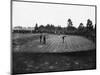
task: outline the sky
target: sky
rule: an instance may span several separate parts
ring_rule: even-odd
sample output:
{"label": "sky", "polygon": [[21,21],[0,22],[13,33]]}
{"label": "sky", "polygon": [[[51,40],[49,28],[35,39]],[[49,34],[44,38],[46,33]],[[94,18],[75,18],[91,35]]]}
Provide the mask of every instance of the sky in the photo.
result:
{"label": "sky", "polygon": [[39,25],[43,25],[52,24],[56,26],[66,27],[67,25],[67,20],[70,18],[72,20],[73,24],[73,26],[78,27],[81,22],[85,25],[83,26],[86,26],[87,20],[88,19],[90,19],[93,23],[94,26],[95,22],[95,7],[86,6],[70,5],[55,4],[37,3],[23,2],[19,2],[13,1],[12,10],[12,22],[13,26],[12,24],[13,27],[17,26],[30,27],[34,27],[36,23]]}

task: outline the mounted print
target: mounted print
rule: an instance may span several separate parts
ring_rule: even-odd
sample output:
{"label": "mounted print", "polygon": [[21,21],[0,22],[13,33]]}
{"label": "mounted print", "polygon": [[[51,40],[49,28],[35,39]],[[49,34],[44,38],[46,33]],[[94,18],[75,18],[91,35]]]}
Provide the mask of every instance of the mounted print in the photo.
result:
{"label": "mounted print", "polygon": [[11,52],[12,60],[11,58],[12,65],[11,63],[12,70],[12,74],[16,75],[17,74],[32,74],[36,73],[53,72],[70,71],[83,70],[87,70],[96,69],[96,5],[73,4],[61,3],[45,2],[17,0],[12,0],[11,3],[11,35],[12,33],[11,40],[12,48]]}

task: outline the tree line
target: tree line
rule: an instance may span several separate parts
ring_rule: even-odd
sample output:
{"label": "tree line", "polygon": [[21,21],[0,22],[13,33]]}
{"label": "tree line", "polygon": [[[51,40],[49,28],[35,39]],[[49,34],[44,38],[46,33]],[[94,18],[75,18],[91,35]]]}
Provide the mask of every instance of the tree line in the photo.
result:
{"label": "tree line", "polygon": [[45,25],[42,25],[38,26],[37,22],[34,28],[34,30],[13,30],[14,33],[47,33],[60,34],[75,34],[79,35],[88,34],[86,33],[91,34],[95,34],[96,30],[96,23],[94,28],[93,25],[93,24],[91,20],[89,19],[88,19],[85,27],[83,23],[80,23],[77,29],[73,24],[72,20],[70,19],[68,19],[67,22],[67,26],[65,27],[61,27],[61,25],[57,26],[56,26],[52,24],[48,24],[44,26]]}
{"label": "tree line", "polygon": [[61,34],[59,33],[66,34],[83,34],[87,32],[90,33],[91,32],[95,32],[96,30],[96,24],[94,28],[93,25],[93,24],[91,20],[89,19],[88,18],[87,23],[85,27],[83,23],[80,23],[77,29],[73,24],[72,20],[71,19],[67,19],[69,20],[66,22],[68,22],[67,27],[62,27],[59,25],[60,26],[55,26],[52,24],[47,24],[46,26],[42,25],[38,26],[38,24],[35,25],[35,32],[41,32],[39,33],[44,32],[53,33],[57,33]]}

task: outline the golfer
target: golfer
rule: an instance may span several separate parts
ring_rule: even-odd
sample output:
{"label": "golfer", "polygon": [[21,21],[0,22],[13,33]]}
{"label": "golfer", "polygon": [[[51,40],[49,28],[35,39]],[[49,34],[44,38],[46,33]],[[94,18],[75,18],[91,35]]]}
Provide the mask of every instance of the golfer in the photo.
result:
{"label": "golfer", "polygon": [[64,43],[65,37],[66,36],[62,36],[63,43]]}
{"label": "golfer", "polygon": [[40,36],[40,44],[42,41],[42,33]]}
{"label": "golfer", "polygon": [[44,35],[43,39],[43,43],[46,44],[46,36]]}

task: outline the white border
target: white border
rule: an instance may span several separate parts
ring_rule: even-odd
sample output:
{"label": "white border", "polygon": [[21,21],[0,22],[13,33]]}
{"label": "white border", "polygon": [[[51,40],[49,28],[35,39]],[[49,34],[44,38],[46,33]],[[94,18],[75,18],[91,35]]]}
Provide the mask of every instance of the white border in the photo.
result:
{"label": "white border", "polygon": [[[0,39],[0,51],[1,49],[0,54],[0,75],[10,75],[10,54],[11,56],[10,52],[11,54],[10,49],[10,16],[11,18],[10,13],[10,0],[0,0],[0,36],[1,34]],[[83,71],[85,70],[81,71],[71,71],[67,72],[69,71],[65,72],[66,71],[62,72],[58,72],[44,73],[38,73],[34,74],[33,75],[67,75],[65,74],[72,75],[76,75],[74,74],[81,75],[79,74],[84,75],[86,75],[84,74],[89,75],[87,74],[92,75],[99,75],[100,71],[99,72],[100,68],[100,64],[99,66],[100,60],[100,53],[99,48],[100,50],[99,45],[99,43],[100,39],[99,41],[100,36],[99,34],[100,30],[99,32],[100,28],[99,30],[100,26],[100,20],[99,22],[100,18],[100,13],[99,15],[100,11],[100,6],[99,2],[100,0],[38,0],[39,1],[46,2],[50,2],[63,3],[67,3],[80,4],[95,5],[97,5],[97,14],[98,12],[97,17],[97,31],[98,29],[97,34],[98,35],[97,38],[98,38],[97,41],[97,70],[87,70]],[[26,0],[29,1],[33,1],[31,0]],[[30,74],[26,74],[29,75],[33,74]],[[36,1],[37,1],[37,0],[33,0]]]}

